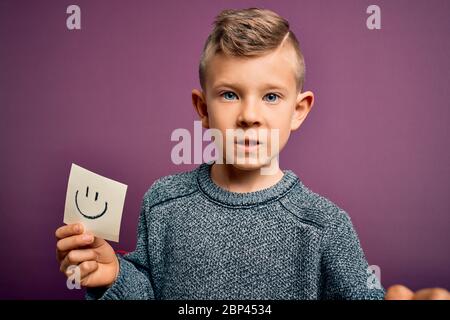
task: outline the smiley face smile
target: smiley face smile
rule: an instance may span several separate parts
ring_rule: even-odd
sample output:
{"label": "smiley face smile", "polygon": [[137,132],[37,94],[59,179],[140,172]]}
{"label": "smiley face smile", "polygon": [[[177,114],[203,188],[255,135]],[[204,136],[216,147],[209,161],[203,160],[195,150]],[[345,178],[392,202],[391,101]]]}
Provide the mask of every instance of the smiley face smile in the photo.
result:
{"label": "smiley face smile", "polygon": [[[79,190],[77,190],[75,196],[75,201],[76,207],[79,213],[84,217],[88,219],[97,219],[104,215],[106,213],[107,209],[107,203],[105,200],[105,206],[103,211],[99,214],[94,215],[83,213],[79,207],[78,200],[78,196]],[[89,187],[90,186],[87,186],[86,191],[86,197],[88,197]],[[94,201],[97,201],[98,196],[98,192],[96,192],[95,199]]]}

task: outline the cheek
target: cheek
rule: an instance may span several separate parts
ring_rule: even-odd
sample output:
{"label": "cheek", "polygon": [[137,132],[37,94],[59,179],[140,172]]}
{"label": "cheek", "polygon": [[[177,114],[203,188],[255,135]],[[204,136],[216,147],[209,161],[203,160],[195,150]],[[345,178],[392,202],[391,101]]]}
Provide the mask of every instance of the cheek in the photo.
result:
{"label": "cheek", "polygon": [[225,117],[217,117],[213,115],[209,115],[209,120],[210,128],[218,129],[219,130],[224,134],[226,129],[229,128],[229,124],[227,122],[224,118]]}
{"label": "cheek", "polygon": [[[290,134],[290,129],[288,130],[284,127],[278,127],[278,149],[281,150],[286,144],[289,138]],[[270,147],[275,147],[275,143],[277,143],[272,139],[276,139],[277,135],[269,135],[270,138],[269,143]]]}
{"label": "cheek", "polygon": [[272,117],[270,121],[270,129],[278,129],[278,136],[279,150],[281,150],[286,144],[289,138],[291,131],[291,119],[288,115],[284,117]]}
{"label": "cheek", "polygon": [[289,138],[290,134],[290,130],[280,130],[279,145],[279,149],[281,150],[286,144]]}
{"label": "cheek", "polygon": [[230,108],[225,108],[228,106],[219,105],[221,106],[211,106],[208,111],[208,115],[210,126],[217,129],[224,130],[228,128],[235,128],[236,116]]}
{"label": "cheek", "polygon": [[275,128],[279,129],[280,133],[280,137],[283,133],[292,131],[291,130],[291,126],[292,114],[291,112],[287,110],[282,110],[284,111],[278,113],[272,114],[266,116],[267,122],[269,128]]}

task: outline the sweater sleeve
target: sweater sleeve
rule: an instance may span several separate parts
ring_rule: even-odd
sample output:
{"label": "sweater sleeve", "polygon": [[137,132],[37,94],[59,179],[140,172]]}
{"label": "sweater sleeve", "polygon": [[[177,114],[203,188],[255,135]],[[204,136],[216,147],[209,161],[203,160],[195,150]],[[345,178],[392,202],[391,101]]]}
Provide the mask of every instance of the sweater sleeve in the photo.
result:
{"label": "sweater sleeve", "polygon": [[323,250],[321,264],[323,291],[321,295],[321,299],[346,300],[383,300],[385,292],[379,281],[371,271],[360,244],[357,234],[347,213],[340,211],[337,219],[328,224],[323,237]]}
{"label": "sweater sleeve", "polygon": [[119,273],[117,279],[110,288],[98,287],[100,288],[88,288],[85,297],[88,300],[150,300],[154,299],[154,293],[149,270],[148,235],[148,226],[147,222],[149,211],[150,211],[147,197],[144,197],[139,219],[137,235],[138,234],[136,250],[123,256],[117,254],[119,262]]}

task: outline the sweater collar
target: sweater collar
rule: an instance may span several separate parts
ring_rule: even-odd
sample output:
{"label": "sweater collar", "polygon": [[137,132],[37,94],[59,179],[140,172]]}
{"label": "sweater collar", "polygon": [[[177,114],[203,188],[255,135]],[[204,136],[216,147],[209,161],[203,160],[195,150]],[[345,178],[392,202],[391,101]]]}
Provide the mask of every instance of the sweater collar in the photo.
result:
{"label": "sweater collar", "polygon": [[212,180],[210,172],[211,172],[212,163],[202,163],[197,170],[197,182],[200,190],[208,197],[212,200],[226,206],[237,207],[235,206],[248,207],[261,205],[280,198],[287,194],[296,185],[301,183],[297,176],[290,170],[283,170],[284,174],[280,181],[268,188],[252,192],[242,193],[229,191],[219,186]]}

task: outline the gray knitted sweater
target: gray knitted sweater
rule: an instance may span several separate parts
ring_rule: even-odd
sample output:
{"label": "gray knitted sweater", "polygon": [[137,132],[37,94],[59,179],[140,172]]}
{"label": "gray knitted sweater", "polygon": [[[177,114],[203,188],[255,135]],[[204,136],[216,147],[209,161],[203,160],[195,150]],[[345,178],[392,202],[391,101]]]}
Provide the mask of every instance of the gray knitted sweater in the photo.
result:
{"label": "gray knitted sweater", "polygon": [[285,170],[283,178],[270,188],[250,193],[237,193],[228,191],[217,186],[210,177],[210,164],[205,163],[191,171],[164,177],[156,181],[144,196],[138,227],[137,247],[135,251],[124,256],[118,255],[120,268],[117,280],[109,289],[99,288],[87,289],[86,299],[322,299],[384,299],[384,289],[368,285],[368,265],[356,233],[347,213],[325,198],[309,190],[291,170]]}

